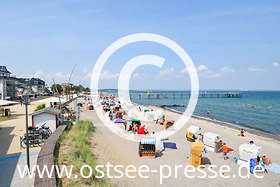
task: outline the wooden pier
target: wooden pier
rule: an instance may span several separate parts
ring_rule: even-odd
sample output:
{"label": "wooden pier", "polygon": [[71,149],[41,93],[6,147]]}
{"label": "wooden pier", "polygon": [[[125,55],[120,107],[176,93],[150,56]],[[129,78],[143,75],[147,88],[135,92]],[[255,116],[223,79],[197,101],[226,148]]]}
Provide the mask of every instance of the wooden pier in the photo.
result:
{"label": "wooden pier", "polygon": [[[189,98],[191,94],[191,92],[146,92],[148,93],[140,92],[133,92],[135,93],[130,93],[130,98],[140,99],[174,99],[185,98]],[[199,92],[199,98],[240,98],[242,97],[242,93],[240,92]]]}

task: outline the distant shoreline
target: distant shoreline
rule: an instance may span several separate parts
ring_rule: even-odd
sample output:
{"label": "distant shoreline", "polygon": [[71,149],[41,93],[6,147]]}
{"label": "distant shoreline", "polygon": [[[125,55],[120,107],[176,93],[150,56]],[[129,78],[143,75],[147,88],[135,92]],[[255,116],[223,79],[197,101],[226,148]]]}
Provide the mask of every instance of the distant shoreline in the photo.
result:
{"label": "distant shoreline", "polygon": [[[196,115],[192,115],[192,117],[198,119],[207,121],[219,124],[220,125],[228,127],[233,129],[240,130],[242,128],[248,132],[252,134],[259,135],[257,136],[262,136],[267,138],[271,138],[275,140],[280,141],[280,136],[275,135],[268,132],[262,131],[258,129],[255,129],[251,127],[248,127],[235,124],[212,119]],[[165,107],[160,107],[162,108],[169,111],[180,114],[184,113],[177,110]],[[155,106],[153,105],[152,105],[150,106]]]}

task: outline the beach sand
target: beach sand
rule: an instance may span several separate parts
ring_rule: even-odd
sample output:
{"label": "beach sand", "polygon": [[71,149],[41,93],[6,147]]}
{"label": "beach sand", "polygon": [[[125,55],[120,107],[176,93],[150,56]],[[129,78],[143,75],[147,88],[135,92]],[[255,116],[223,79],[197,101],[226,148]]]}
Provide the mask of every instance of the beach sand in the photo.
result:
{"label": "beach sand", "polygon": [[[257,186],[279,186],[280,180],[280,175],[270,172],[264,175],[264,179],[257,179],[251,173],[249,179],[243,179],[238,176],[238,166],[234,161],[234,157],[237,156],[239,146],[244,143],[248,143],[252,139],[256,145],[261,146],[261,154],[266,153],[269,158],[271,158],[272,162],[280,164],[280,141],[275,139],[247,132],[245,133],[245,137],[237,136],[239,130],[217,123],[195,118],[192,117],[179,132],[177,132],[169,138],[168,142],[176,143],[178,149],[176,150],[166,149],[160,157],[154,158],[140,158],[138,155],[138,143],[126,140],[114,134],[101,123],[94,111],[84,111],[81,115],[82,119],[92,120],[97,130],[93,133],[92,143],[93,147],[92,151],[98,157],[98,164],[105,164],[109,162],[114,165],[122,164],[125,168],[128,164],[132,164],[138,167],[142,165],[148,165],[151,169],[155,169],[159,171],[160,165],[168,165],[172,167],[172,176],[168,179],[164,179],[162,185],[160,185],[160,177],[159,172],[149,174],[150,178],[146,179],[141,179],[138,177],[135,179],[121,178],[123,179],[109,179],[117,186],[196,186],[200,187],[213,186],[238,186],[242,187]],[[184,167],[189,164],[190,148],[190,144],[186,139],[186,129],[191,125],[195,125],[201,127],[203,133],[208,132],[212,132],[221,135],[223,140],[227,142],[228,146],[234,149],[234,152],[229,153],[229,160],[224,160],[222,153],[216,153],[210,152],[202,156],[209,158],[212,165],[222,166],[223,165],[228,165],[232,168],[230,173],[224,174],[232,177],[229,179],[225,179],[221,177],[213,179],[208,178],[204,179],[189,179],[184,176],[184,169],[179,170],[177,179],[175,178],[174,169],[175,165],[182,165]],[[167,110],[165,110],[166,115],[168,120],[174,120],[178,119],[180,114]],[[217,171],[219,169],[213,169]]]}

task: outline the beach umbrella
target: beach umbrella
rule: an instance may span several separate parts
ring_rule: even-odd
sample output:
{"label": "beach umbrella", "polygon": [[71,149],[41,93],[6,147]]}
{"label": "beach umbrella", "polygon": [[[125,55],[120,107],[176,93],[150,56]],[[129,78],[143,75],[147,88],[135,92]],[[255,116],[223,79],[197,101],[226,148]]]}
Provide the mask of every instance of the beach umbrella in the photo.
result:
{"label": "beach umbrella", "polygon": [[125,123],[125,120],[121,119],[114,119],[113,122],[116,123]]}
{"label": "beach umbrella", "polygon": [[133,118],[131,121],[134,122],[140,122],[140,120],[138,119]]}

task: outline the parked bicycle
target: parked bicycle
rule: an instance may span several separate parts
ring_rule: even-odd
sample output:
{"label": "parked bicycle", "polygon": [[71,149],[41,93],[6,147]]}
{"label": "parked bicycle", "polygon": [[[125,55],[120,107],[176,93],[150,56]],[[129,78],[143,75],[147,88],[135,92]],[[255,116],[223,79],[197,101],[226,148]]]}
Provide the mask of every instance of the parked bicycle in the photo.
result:
{"label": "parked bicycle", "polygon": [[[40,134],[29,134],[28,137],[29,141],[29,145],[32,146],[36,146],[34,145],[41,146],[42,142],[43,142],[42,137]],[[27,144],[27,137],[25,133],[24,137],[20,137],[20,145],[22,148],[26,148]]]}
{"label": "parked bicycle", "polygon": [[[46,124],[45,122],[40,128],[38,127],[29,127],[28,129],[29,145],[32,146],[36,146],[34,145],[41,146],[44,140],[48,139],[52,133],[52,132]],[[26,147],[27,143],[27,137],[25,133],[24,137],[20,137],[20,146],[24,148]]]}
{"label": "parked bicycle", "polygon": [[46,134],[47,138],[52,134],[52,132],[48,126],[46,126],[46,123],[41,126],[42,131]]}

